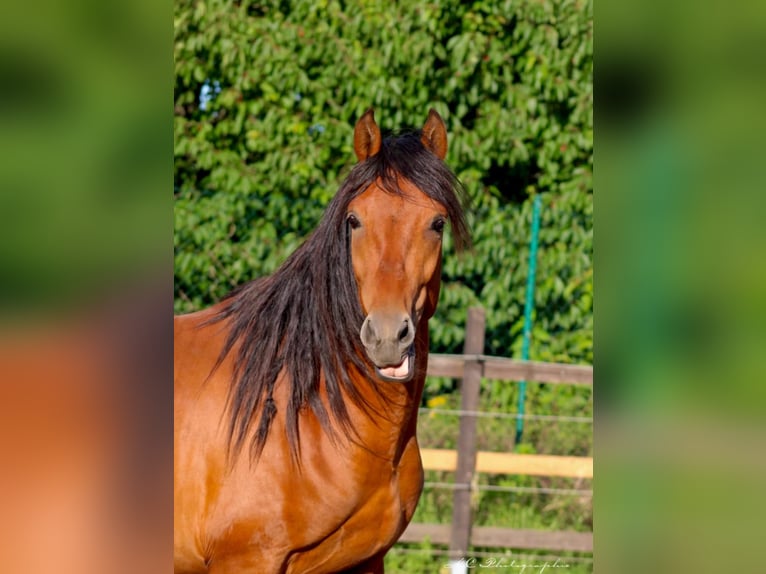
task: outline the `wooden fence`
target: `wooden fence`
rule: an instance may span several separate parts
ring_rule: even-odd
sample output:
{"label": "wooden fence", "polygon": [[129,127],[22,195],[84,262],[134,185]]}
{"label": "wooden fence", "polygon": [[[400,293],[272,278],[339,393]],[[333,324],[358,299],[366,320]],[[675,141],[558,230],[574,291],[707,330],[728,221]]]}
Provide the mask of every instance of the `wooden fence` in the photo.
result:
{"label": "wooden fence", "polygon": [[480,384],[482,378],[510,381],[524,380],[551,383],[593,385],[593,367],[587,366],[523,361],[483,355],[485,324],[484,309],[471,307],[468,312],[464,355],[429,355],[428,375],[458,378],[462,378],[459,432],[457,450],[421,449],[424,470],[455,471],[452,524],[425,524],[411,523],[400,538],[399,542],[418,542],[428,538],[432,543],[449,545],[450,556],[455,559],[468,555],[469,546],[475,546],[591,552],[593,548],[592,532],[548,531],[491,527],[472,527],[471,498],[475,473],[509,474],[587,478],[593,478],[593,460],[589,457],[583,457],[484,452],[477,452],[476,437]]}

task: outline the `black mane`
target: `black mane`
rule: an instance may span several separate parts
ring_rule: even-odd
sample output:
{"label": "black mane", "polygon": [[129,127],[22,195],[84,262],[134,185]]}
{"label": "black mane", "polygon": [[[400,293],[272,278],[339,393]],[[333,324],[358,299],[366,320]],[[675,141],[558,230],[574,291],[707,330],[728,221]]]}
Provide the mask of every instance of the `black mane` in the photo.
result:
{"label": "black mane", "polygon": [[[359,336],[363,318],[350,258],[346,212],[350,202],[377,179],[388,193],[401,194],[396,178],[404,178],[447,209],[456,248],[461,249],[470,241],[462,206],[464,196],[462,186],[448,167],[421,144],[419,131],[385,139],[380,152],[354,167],[329,205],[318,227],[273,275],[247,283],[228,295],[223,308],[211,322],[230,320],[230,330],[215,369],[236,346],[233,381],[228,399],[229,454],[236,456],[244,446],[258,412],[262,410],[255,435],[248,448],[253,461],[262,453],[276,408],[272,397],[276,379],[282,370],[286,371],[290,391],[286,414],[287,434],[292,454],[296,457],[299,450],[298,416],[302,408],[309,407],[332,439],[331,415],[345,431],[354,432],[340,388],[361,408],[367,406],[349,377],[349,368],[372,378],[371,367],[366,360]],[[330,413],[320,399],[320,373],[324,374]]]}

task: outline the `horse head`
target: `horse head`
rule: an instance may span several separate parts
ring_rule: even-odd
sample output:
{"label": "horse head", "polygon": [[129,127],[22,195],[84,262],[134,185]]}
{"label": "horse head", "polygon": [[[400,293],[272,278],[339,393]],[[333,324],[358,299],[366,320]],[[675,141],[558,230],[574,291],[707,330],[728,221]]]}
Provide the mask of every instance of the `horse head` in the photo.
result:
{"label": "horse head", "polygon": [[[391,184],[378,178],[349,203],[346,215],[350,236],[350,254],[361,305],[365,318],[359,333],[363,346],[378,375],[385,380],[405,382],[412,378],[415,368],[415,339],[418,329],[425,329],[427,321],[435,311],[439,294],[443,233],[449,217],[447,207],[418,188],[415,183],[397,174],[389,174],[396,189],[392,194]],[[374,158],[384,144],[372,110],[368,110],[357,122],[354,135],[354,150],[360,162]],[[422,145],[440,161],[444,159],[447,149],[447,134],[445,124],[436,111],[431,110],[419,138]]]}

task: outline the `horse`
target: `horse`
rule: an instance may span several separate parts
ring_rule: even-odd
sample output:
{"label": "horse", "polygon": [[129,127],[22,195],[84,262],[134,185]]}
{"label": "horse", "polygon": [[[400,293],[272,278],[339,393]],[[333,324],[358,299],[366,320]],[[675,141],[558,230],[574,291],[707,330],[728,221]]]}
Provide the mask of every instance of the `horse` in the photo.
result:
{"label": "horse", "polygon": [[464,211],[465,191],[445,162],[448,134],[442,118],[432,108],[422,129],[383,138],[370,108],[356,123],[352,142],[357,161],[329,204],[317,228],[273,275],[245,283],[209,309],[174,317],[174,506],[174,572],[228,574],[249,572],[261,574],[383,573],[383,558],[411,520],[423,486],[423,471],[416,434],[416,422],[425,380],[429,347],[428,320],[435,312],[440,289],[443,234],[448,223],[457,250],[470,242]]}

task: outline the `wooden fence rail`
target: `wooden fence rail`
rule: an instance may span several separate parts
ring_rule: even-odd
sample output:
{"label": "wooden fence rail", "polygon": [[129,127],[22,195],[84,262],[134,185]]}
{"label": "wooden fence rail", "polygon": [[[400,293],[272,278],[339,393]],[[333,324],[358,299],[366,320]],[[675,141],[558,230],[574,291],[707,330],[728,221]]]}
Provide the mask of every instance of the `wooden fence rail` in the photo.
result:
{"label": "wooden fence rail", "polygon": [[[481,451],[476,453],[475,466],[471,471],[490,474],[514,474],[534,476],[552,476],[578,478],[593,478],[593,459],[589,457],[521,454],[500,452],[489,452]],[[455,471],[457,467],[458,451],[441,449],[421,449],[421,454],[424,470],[449,471]]]}
{"label": "wooden fence rail", "polygon": [[[472,546],[495,547],[503,547],[519,549],[543,549],[559,551],[593,552],[593,538],[591,532],[559,531],[549,531],[492,527],[474,527],[471,532],[470,542]],[[450,543],[451,524],[433,524],[411,523],[400,538],[400,542],[418,543],[426,539],[435,544],[446,544]]]}
{"label": "wooden fence rail", "polygon": [[593,385],[593,367],[586,365],[576,365],[527,361],[477,354],[452,355],[446,354],[430,354],[427,375],[460,378],[464,377],[464,370],[467,362],[475,362],[479,364],[482,378],[510,381],[522,380],[549,383],[580,384]]}
{"label": "wooden fence rail", "polygon": [[586,478],[593,478],[593,459],[589,457],[538,455],[526,455],[511,453],[477,452],[476,423],[481,378],[510,381],[524,380],[530,382],[593,385],[593,370],[592,366],[524,361],[483,355],[485,322],[484,309],[471,307],[468,311],[464,355],[430,354],[427,375],[461,378],[461,410],[457,450],[433,449],[421,449],[424,470],[455,471],[455,485],[470,485],[454,491],[452,524],[410,524],[401,537],[399,542],[418,542],[427,539],[436,544],[448,544],[450,556],[454,559],[467,555],[469,546],[497,547],[592,552],[593,546],[592,532],[547,531],[491,527],[472,527],[471,510],[471,487],[475,473],[508,474]]}

